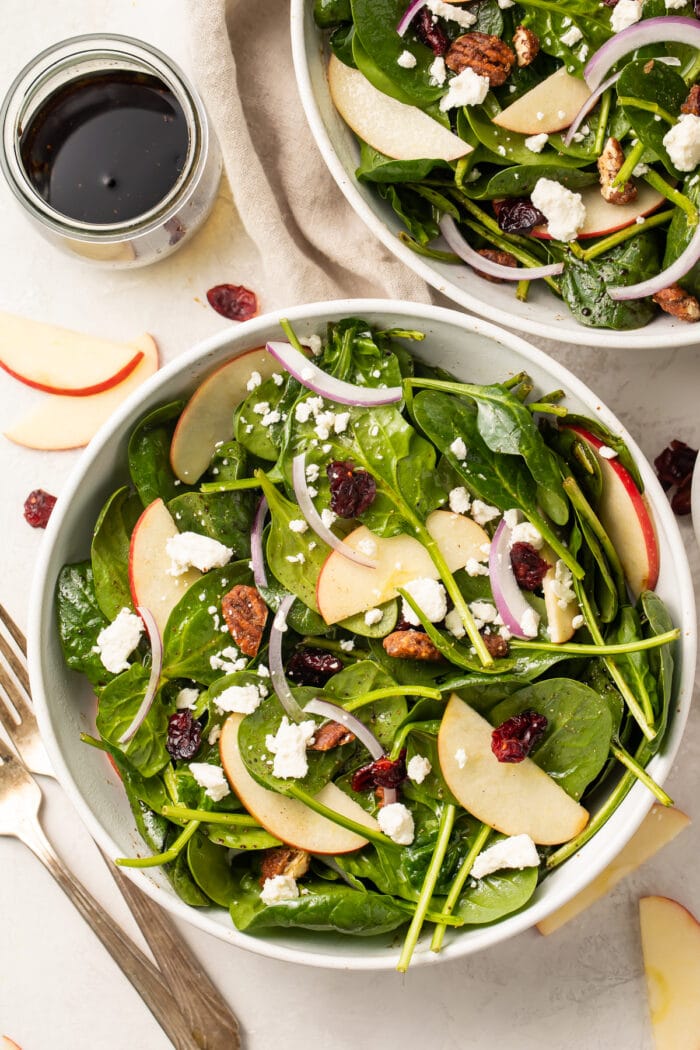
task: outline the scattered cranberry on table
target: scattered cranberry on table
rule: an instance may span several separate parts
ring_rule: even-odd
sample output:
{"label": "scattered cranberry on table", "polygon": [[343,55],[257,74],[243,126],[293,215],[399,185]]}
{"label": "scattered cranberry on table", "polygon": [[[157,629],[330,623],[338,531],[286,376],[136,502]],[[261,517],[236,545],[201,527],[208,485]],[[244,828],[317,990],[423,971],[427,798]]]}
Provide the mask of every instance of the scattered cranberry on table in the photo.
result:
{"label": "scattered cranberry on table", "polygon": [[231,284],[220,284],[209,289],[206,294],[209,304],[216,312],[230,320],[245,321],[255,316],[258,312],[258,303],[256,294],[245,287]]}
{"label": "scattered cranberry on table", "polygon": [[24,517],[28,524],[34,528],[46,528],[57,498],[42,489],[38,489],[32,491],[24,502]]}
{"label": "scattered cranberry on table", "polygon": [[693,472],[698,451],[692,448],[682,441],[674,439],[654,460],[654,466],[658,477],[664,490],[669,493],[672,510],[679,516],[689,514],[691,509],[691,489]]}

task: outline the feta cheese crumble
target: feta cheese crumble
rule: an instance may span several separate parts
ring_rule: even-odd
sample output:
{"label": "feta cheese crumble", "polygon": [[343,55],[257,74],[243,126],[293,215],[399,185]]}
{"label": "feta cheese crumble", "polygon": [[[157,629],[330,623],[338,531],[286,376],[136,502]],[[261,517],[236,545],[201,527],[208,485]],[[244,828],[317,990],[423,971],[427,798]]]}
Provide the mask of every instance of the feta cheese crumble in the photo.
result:
{"label": "feta cheese crumble", "polygon": [[447,78],[447,73],[445,61],[442,56],[437,56],[431,64],[429,68],[429,83],[433,86],[443,86]]}
{"label": "feta cheese crumble", "polygon": [[204,763],[190,763],[189,768],[197,784],[205,789],[205,795],[217,803],[230,794],[230,788],[222,767]]}
{"label": "feta cheese crumble", "polygon": [[451,609],[445,618],[445,625],[448,631],[457,639],[461,639],[465,636],[466,632],[459,613],[456,609]]}
{"label": "feta cheese crumble", "polygon": [[520,542],[527,543],[537,550],[542,548],[544,541],[542,536],[537,528],[528,521],[523,521],[512,527],[511,534],[511,543],[514,544]]}
{"label": "feta cheese crumble", "polygon": [[293,876],[281,874],[266,878],[260,893],[260,898],[264,904],[271,905],[286,900],[297,899],[300,895],[297,883]]}
{"label": "feta cheese crumble", "polygon": [[383,619],[383,613],[381,609],[377,608],[372,608],[365,612],[364,617],[364,621],[367,626],[372,626],[377,624]]}
{"label": "feta cheese crumble", "polygon": [[680,114],[676,124],[663,136],[663,143],[673,164],[679,171],[686,172],[693,171],[700,161],[700,117],[690,113]]}
{"label": "feta cheese crumble", "polygon": [[639,21],[642,14],[642,4],[641,0],[620,0],[612,11],[611,20],[611,27],[614,33],[618,33]]}
{"label": "feta cheese crumble", "polygon": [[472,557],[469,557],[465,565],[465,570],[470,577],[474,577],[482,575],[489,575],[489,569],[487,564]]}
{"label": "feta cheese crumble", "polygon": [[306,532],[308,529],[308,524],[306,520],[302,519],[294,519],[289,522],[289,528],[293,533],[297,533],[301,534]]}
{"label": "feta cheese crumble", "polygon": [[415,68],[417,61],[416,57],[408,50],[404,50],[398,58],[396,63],[401,67],[407,69]]}
{"label": "feta cheese crumble", "polygon": [[572,573],[563,561],[560,559],[556,561],[555,570],[555,578],[552,584],[552,591],[556,597],[559,608],[564,609],[577,599],[573,587],[573,580]]}
{"label": "feta cheese crumble", "polygon": [[416,754],[411,757],[407,765],[407,774],[410,780],[417,784],[421,784],[426,778],[432,770],[431,762],[426,757]]}
{"label": "feta cheese crumble", "polygon": [[328,508],[324,508],[321,512],[321,517],[323,525],[327,528],[330,528],[335,522],[337,518],[336,514]]}
{"label": "feta cheese crumble", "polygon": [[538,867],[540,862],[539,856],[535,844],[528,834],[519,834],[499,841],[481,852],[477,857],[470,873],[473,878],[480,879],[496,871],[507,868],[512,869],[522,869],[528,867]]}
{"label": "feta cheese crumble", "polygon": [[307,720],[298,724],[292,723],[284,715],[275,735],[270,734],[266,735],[266,748],[274,755],[273,776],[283,779],[304,777],[308,770],[308,763],[306,755],[306,747],[316,731],[316,726],[313,720]]}
{"label": "feta cheese crumble", "polygon": [[459,486],[450,491],[448,499],[450,510],[455,513],[461,514],[465,514],[469,511],[471,504],[471,499],[465,487]]}
{"label": "feta cheese crumble", "polygon": [[467,453],[465,442],[461,437],[456,437],[451,443],[449,447],[451,452],[454,454],[457,459],[462,460],[466,459]]}
{"label": "feta cheese crumble", "polygon": [[178,710],[182,710],[187,709],[191,710],[195,709],[200,692],[195,688],[189,688],[185,687],[178,691],[175,700],[175,705]]}
{"label": "feta cheese crumble", "polygon": [[665,0],[665,5],[666,9],[671,10],[676,9],[680,9],[686,6],[687,0]]}
{"label": "feta cheese crumble", "polygon": [[561,35],[560,39],[562,43],[569,47],[572,47],[580,41],[583,37],[582,31],[577,26],[572,25],[565,33]]}
{"label": "feta cheese crumble", "polygon": [[117,674],[129,668],[128,657],[138,644],[144,629],[142,619],[124,606],[120,611],[113,622],[101,630],[97,637],[95,650],[98,654],[103,665],[110,673]]}
{"label": "feta cheese crumble", "polygon": [[466,752],[464,748],[458,748],[455,753],[454,757],[456,761],[459,768],[464,769],[466,765],[467,761],[467,757]]}
{"label": "feta cheese crumble", "polygon": [[583,626],[585,621],[583,615],[579,614],[574,616],[571,622],[571,625],[574,630],[576,630]]}
{"label": "feta cheese crumble", "polygon": [[500,510],[493,506],[487,504],[479,499],[475,499],[472,503],[471,510],[471,516],[476,523],[482,526],[496,517],[500,515]]}
{"label": "feta cheese crumble", "polygon": [[473,25],[476,21],[476,15],[462,8],[454,6],[441,0],[426,0],[425,6],[435,15],[445,19],[455,21],[462,27],[467,28]]}
{"label": "feta cheese crumble", "polygon": [[613,459],[617,457],[617,452],[612,448],[603,444],[597,451],[599,455],[603,458],[607,460]]}
{"label": "feta cheese crumble", "polygon": [[[439,581],[428,578],[419,577],[406,583],[403,587],[411,596],[429,621],[435,623],[442,621],[447,613],[447,597],[444,585]],[[415,626],[420,626],[421,621],[409,604],[403,598],[402,607],[402,615],[406,621]]]}
{"label": "feta cheese crumble", "polygon": [[409,845],[413,842],[415,829],[412,815],[406,806],[401,803],[391,803],[380,808],[376,818],[382,832],[399,845]]}
{"label": "feta cheese crumble", "polygon": [[252,391],[261,385],[262,381],[261,374],[257,371],[253,371],[250,376],[249,380],[247,381],[246,388],[248,391]]}
{"label": "feta cheese crumble", "polygon": [[541,153],[549,138],[547,133],[541,133],[529,137],[525,139],[525,147],[532,152],[537,153]]}
{"label": "feta cheese crumble", "polygon": [[247,714],[254,712],[259,706],[262,699],[261,691],[254,683],[244,686],[231,686],[225,689],[214,698],[214,702],[221,712]]}
{"label": "feta cheese crumble", "polygon": [[233,554],[233,550],[216,540],[204,535],[189,531],[175,534],[166,540],[166,554],[171,560],[171,565],[167,571],[169,575],[176,577],[184,574],[191,566],[204,573],[215,567],[222,567],[229,562]]}
{"label": "feta cheese crumble", "polygon": [[464,70],[449,81],[448,90],[441,99],[439,105],[440,111],[445,112],[453,108],[481,104],[485,99],[490,87],[489,77],[478,75],[471,67],[467,66]]}
{"label": "feta cheese crumble", "polygon": [[578,231],[585,221],[586,211],[581,195],[566,188],[555,180],[539,178],[531,194],[532,204],[543,213],[548,222],[548,232],[552,238],[563,241],[571,241],[577,237]]}
{"label": "feta cheese crumble", "polygon": [[520,627],[524,634],[529,638],[533,638],[537,637],[540,618],[538,613],[533,608],[528,608],[523,615],[520,621]]}

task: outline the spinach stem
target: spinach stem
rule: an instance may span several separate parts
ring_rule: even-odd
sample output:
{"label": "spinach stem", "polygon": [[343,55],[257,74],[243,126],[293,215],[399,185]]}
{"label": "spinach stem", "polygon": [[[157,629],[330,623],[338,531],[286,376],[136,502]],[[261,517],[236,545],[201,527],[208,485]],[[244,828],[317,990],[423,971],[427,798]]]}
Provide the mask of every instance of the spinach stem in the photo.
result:
{"label": "spinach stem", "polygon": [[146,868],[160,866],[174,861],[195,833],[201,822],[197,820],[191,820],[175,840],[170,848],[164,852],[147,857],[133,858],[117,858],[115,862],[119,867]]}
{"label": "spinach stem", "polygon": [[302,345],[288,320],[286,318],[282,318],[279,322],[280,326],[284,332],[292,346],[298,351],[306,356],[308,352]]}
{"label": "spinach stem", "polygon": [[[446,916],[439,912],[428,910],[425,915],[425,920],[432,923],[443,924],[446,926],[458,928],[464,925],[464,920],[459,917],[450,916]],[[405,900],[394,897],[393,900],[395,906],[404,911],[409,915],[413,916],[414,912],[414,905]]]}
{"label": "spinach stem", "polygon": [[[444,807],[441,815],[435,847],[421,890],[419,898],[404,943],[397,967],[398,972],[406,972],[416,946],[430,904],[449,843],[456,815],[456,807],[448,803]],[[442,925],[438,929],[445,929]]]}
{"label": "spinach stem", "polygon": [[417,731],[430,732],[426,727],[430,727],[434,729],[430,735],[435,736],[434,723],[425,722],[409,722],[402,726],[396,733],[389,756],[392,761],[396,761],[399,757],[408,737],[412,731]]}
{"label": "spinach stem", "polygon": [[522,371],[504,380],[500,384],[504,389],[511,390],[521,385],[525,381],[529,380],[529,375],[524,371]]}
{"label": "spinach stem", "polygon": [[618,96],[618,104],[634,108],[655,114],[671,125],[677,124],[677,118],[661,107],[658,103],[633,96]]}
{"label": "spinach stem", "polygon": [[583,261],[589,261],[595,258],[614,247],[638,235],[647,229],[662,225],[669,221],[673,215],[673,210],[667,210],[644,218],[644,223],[634,223],[598,241],[594,245],[583,252]]}
{"label": "spinach stem", "polygon": [[516,299],[521,302],[527,302],[531,281],[523,279],[517,283],[516,290]]}
{"label": "spinach stem", "polygon": [[400,696],[420,696],[438,700],[442,699],[442,694],[439,689],[431,687],[418,685],[414,686],[405,686],[398,685],[374,690],[346,702],[341,699],[339,702],[347,712],[352,712],[366,705],[382,699]]}
{"label": "spinach stem", "polygon": [[611,184],[615,187],[619,187],[623,185],[630,179],[633,174],[634,169],[640,162],[645,150],[644,144],[638,141],[632,148],[626,158],[620,170]]}
{"label": "spinach stem", "polygon": [[539,412],[557,416],[558,417],[564,417],[568,414],[568,410],[565,407],[556,405],[548,402],[530,402],[526,407],[532,412]]}
{"label": "spinach stem", "polygon": [[680,629],[674,629],[663,634],[627,643],[608,644],[564,643],[530,642],[512,639],[509,643],[511,650],[536,650],[552,652],[564,652],[576,655],[591,655],[610,656],[650,649],[671,643],[680,637]]}
{"label": "spinach stem", "polygon": [[261,482],[257,477],[247,478],[233,479],[229,481],[215,482],[206,482],[201,485],[199,491],[204,494],[223,492],[228,492],[252,489],[261,487]]}
{"label": "spinach stem", "polygon": [[[442,914],[446,916],[451,914],[458,901],[463,889],[466,880],[478,855],[483,849],[493,829],[488,824],[481,824],[475,839],[451,885],[450,890],[442,908]],[[430,947],[433,952],[439,952],[444,938],[445,926],[441,925],[435,929]]]}
{"label": "spinach stem", "polygon": [[465,670],[474,670],[474,661],[462,653],[461,649],[455,642],[451,642],[444,638],[429,619],[425,615],[416,601],[406,589],[399,587],[399,593],[418,617],[429,638],[438,651],[455,665]]}
{"label": "spinach stem", "polygon": [[433,248],[427,245],[422,245],[408,234],[406,231],[400,231],[398,235],[400,241],[417,254],[438,261],[454,264],[458,264],[462,261],[459,256],[454,253]]}
{"label": "spinach stem", "polygon": [[691,64],[682,77],[687,86],[691,86],[696,80],[700,74],[700,54],[696,54]]}
{"label": "spinach stem", "polygon": [[102,740],[99,740],[87,733],[81,731],[80,736],[80,741],[96,749],[104,752],[108,752],[108,748]]}
{"label": "spinach stem", "polygon": [[653,188],[664,195],[667,199],[685,212],[688,217],[688,226],[693,227],[698,223],[698,213],[696,208],[689,199],[689,198],[671,186],[668,182],[651,168],[644,176],[644,181]]}
{"label": "spinach stem", "polygon": [[188,821],[193,820],[203,823],[218,824],[222,825],[261,828],[261,826],[255,818],[246,813],[228,812],[219,812],[166,804],[160,809],[161,815],[176,820]]}
{"label": "spinach stem", "polygon": [[598,540],[607,558],[614,576],[619,600],[624,603],[626,599],[626,588],[624,574],[617,552],[594,510],[589,503],[575,478],[571,475],[563,479],[563,486],[577,514],[587,524]]}
{"label": "spinach stem", "polygon": [[286,789],[286,794],[298,800],[320,815],[325,817],[334,823],[386,849],[397,851],[405,848],[395,843],[379,831],[358,822],[332,809],[295,784],[289,784]]}
{"label": "spinach stem", "polygon": [[600,154],[604,147],[607,135],[607,128],[611,105],[612,92],[610,88],[603,93],[600,103],[599,121],[594,144],[594,152],[597,158]]}
{"label": "spinach stem", "polygon": [[632,772],[637,779],[642,782],[661,804],[668,807],[673,805],[673,799],[661,788],[638,762],[619,744],[611,743],[611,752],[619,762]]}

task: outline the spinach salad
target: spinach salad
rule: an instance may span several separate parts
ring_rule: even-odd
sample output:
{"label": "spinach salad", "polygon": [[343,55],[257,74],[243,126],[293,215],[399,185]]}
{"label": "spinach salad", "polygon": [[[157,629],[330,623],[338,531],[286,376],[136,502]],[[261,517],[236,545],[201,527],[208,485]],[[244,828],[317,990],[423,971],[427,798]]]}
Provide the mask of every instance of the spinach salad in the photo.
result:
{"label": "spinach salad", "polygon": [[[227,907],[237,929],[253,934],[278,927],[404,938],[398,969],[406,970],[424,924],[433,924],[433,950],[458,927],[492,923],[525,907],[542,879],[590,840],[639,779],[665,804],[671,801],[644,769],[663,742],[673,694],[673,644],[679,633],[655,592],[658,551],[638,472],[624,442],[599,422],[566,411],[562,391],[536,392],[525,372],[478,385],[459,381],[406,348],[425,339],[421,331],[374,329],[363,319],[347,318],[303,347],[286,321],[285,340],[248,352],[219,367],[190,397],[149,411],[130,434],[127,483],[110,495],[96,523],[89,558],[62,568],[57,587],[57,622],[67,665],[87,675],[98,699],[95,736],[84,742],[105,752],[118,772],[149,855],[118,861],[137,868],[162,865],[179,896],[193,907]],[[610,488],[624,478],[631,515],[609,516]]]}
{"label": "spinach salad", "polygon": [[465,4],[418,0],[314,0],[314,17],[327,38],[329,87],[337,109],[357,135],[361,150],[356,179],[372,186],[403,223],[400,241],[422,256],[476,270],[474,280],[511,280],[516,298],[526,301],[532,279],[543,280],[582,325],[620,330],[642,328],[662,309],[682,321],[700,321],[700,229],[698,222],[700,143],[700,25],[694,4],[661,0],[471,0]]}

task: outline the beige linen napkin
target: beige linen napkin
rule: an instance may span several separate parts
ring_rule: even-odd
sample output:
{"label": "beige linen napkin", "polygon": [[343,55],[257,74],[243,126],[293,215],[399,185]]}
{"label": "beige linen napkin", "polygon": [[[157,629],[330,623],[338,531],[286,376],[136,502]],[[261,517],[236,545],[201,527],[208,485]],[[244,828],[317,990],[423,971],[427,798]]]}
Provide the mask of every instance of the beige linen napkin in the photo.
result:
{"label": "beige linen napkin", "polygon": [[306,123],[296,86],[291,55],[288,0],[189,0],[187,5],[194,76],[220,141],[226,171],[240,219],[263,259],[266,281],[265,298],[268,305],[276,307],[346,296],[391,297],[428,302],[428,287],[376,239],[353,212],[328,171]]}

